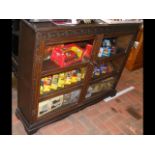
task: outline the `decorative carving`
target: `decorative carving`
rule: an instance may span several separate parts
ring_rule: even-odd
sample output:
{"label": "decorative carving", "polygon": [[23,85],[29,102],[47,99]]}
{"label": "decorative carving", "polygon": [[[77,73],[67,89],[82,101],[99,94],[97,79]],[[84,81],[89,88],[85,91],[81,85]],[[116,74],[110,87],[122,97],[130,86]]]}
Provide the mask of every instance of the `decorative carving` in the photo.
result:
{"label": "decorative carving", "polygon": [[38,43],[42,40],[47,41],[54,38],[69,37],[74,37],[84,35],[92,35],[103,34],[105,35],[111,33],[117,34],[118,33],[131,33],[135,32],[137,25],[133,25],[125,26],[121,25],[120,27],[120,25],[116,26],[111,25],[109,26],[95,27],[83,28],[79,28],[75,29],[75,28],[64,30],[49,31],[37,32],[37,40],[36,44],[38,45]]}

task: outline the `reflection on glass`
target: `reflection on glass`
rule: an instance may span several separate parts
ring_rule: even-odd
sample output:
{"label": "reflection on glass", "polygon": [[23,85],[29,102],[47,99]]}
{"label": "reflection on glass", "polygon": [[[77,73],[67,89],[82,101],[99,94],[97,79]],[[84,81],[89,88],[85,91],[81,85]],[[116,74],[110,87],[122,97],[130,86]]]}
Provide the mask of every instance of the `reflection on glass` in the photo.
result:
{"label": "reflection on glass", "polygon": [[38,116],[39,117],[44,115],[61,107],[65,105],[72,104],[73,104],[77,103],[80,95],[81,89],[78,89],[66,94],[57,96],[53,98],[49,99],[45,101],[43,101],[39,103]]}
{"label": "reflection on glass", "polygon": [[117,54],[122,52],[126,52],[127,46],[128,48],[129,43],[132,38],[132,35],[124,35],[126,36],[121,36],[113,38],[107,38],[103,39],[101,46],[99,50],[98,55],[99,58],[106,57],[110,57],[112,55]]}
{"label": "reflection on glass", "polygon": [[97,83],[90,85],[87,92],[86,97],[86,98],[90,97],[95,94],[102,91],[104,92],[112,88],[112,87],[114,83],[115,79],[114,77],[109,77],[111,78],[108,78]]}

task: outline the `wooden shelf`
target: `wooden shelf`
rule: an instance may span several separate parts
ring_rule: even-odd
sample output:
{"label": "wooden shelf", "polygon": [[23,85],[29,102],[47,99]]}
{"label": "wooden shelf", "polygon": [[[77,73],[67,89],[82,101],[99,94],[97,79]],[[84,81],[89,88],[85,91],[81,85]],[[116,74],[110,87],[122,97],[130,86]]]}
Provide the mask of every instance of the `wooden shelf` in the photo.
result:
{"label": "wooden shelf", "polygon": [[79,88],[82,87],[83,83],[83,81],[80,82],[66,86],[62,89],[60,87],[59,89],[55,91],[56,90],[53,90],[45,94],[41,95],[40,96],[39,101],[43,101],[56,96],[70,92]]}
{"label": "wooden shelf", "polygon": [[111,55],[110,57],[105,57],[101,58],[97,57],[97,63],[107,62],[112,60],[115,59],[122,57],[120,56],[125,56],[127,54],[123,52],[119,52],[121,53]]}
{"label": "wooden shelf", "polygon": [[107,95],[109,93],[113,90],[111,89],[110,89],[96,93],[92,94],[93,95],[87,98],[86,97],[84,102],[88,102],[96,98]]}
{"label": "wooden shelf", "polygon": [[118,75],[117,74],[117,72],[115,71],[111,71],[113,72],[103,75],[103,74],[97,77],[93,78],[92,79],[90,83],[92,84],[100,81],[110,77]]}
{"label": "wooden shelf", "polygon": [[62,68],[60,67],[56,64],[50,60],[47,60],[43,62],[42,71],[42,77],[44,77],[49,75],[58,73],[63,72],[64,72],[75,69],[79,69],[79,68],[87,66],[87,65],[89,62],[90,61],[86,59],[81,62],[76,63],[70,66],[64,67]]}

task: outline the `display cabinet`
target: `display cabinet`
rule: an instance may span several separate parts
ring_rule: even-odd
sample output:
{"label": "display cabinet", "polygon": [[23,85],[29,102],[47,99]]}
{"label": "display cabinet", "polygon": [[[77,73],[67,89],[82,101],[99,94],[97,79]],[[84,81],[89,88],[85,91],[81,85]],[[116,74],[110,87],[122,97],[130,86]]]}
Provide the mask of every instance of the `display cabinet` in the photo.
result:
{"label": "display cabinet", "polygon": [[28,134],[32,134],[42,127],[48,124],[61,119],[90,105],[94,104],[109,96],[114,96],[116,93],[116,87],[128,56],[130,48],[131,48],[135,39],[139,25],[138,23],[114,24],[87,24],[89,25],[82,24],[71,26],[57,26],[49,22],[32,23],[26,20],[20,20],[19,52],[18,57],[18,104],[16,112],[17,117],[21,120]]}

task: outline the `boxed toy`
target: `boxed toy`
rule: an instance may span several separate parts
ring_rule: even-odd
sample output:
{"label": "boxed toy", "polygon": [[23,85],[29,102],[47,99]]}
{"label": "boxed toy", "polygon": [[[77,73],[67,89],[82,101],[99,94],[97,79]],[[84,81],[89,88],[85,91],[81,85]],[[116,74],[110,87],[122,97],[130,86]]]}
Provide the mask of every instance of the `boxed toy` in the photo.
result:
{"label": "boxed toy", "polygon": [[58,80],[59,76],[60,75],[56,74],[52,76],[51,89],[53,90],[57,90],[58,86]]}
{"label": "boxed toy", "polygon": [[101,46],[98,53],[98,57],[109,57],[111,54],[112,47],[111,40],[109,39],[104,39],[102,44],[102,48]]}
{"label": "boxed toy", "polygon": [[73,72],[69,71],[65,73],[65,85],[69,85],[73,82],[71,81],[72,79],[72,73]]}
{"label": "boxed toy", "polygon": [[50,112],[50,100],[47,100],[39,103],[38,115],[39,117],[49,112]]}
{"label": "boxed toy", "polygon": [[63,105],[65,105],[71,103],[71,93],[66,93],[68,94],[64,94],[63,101]]}
{"label": "boxed toy", "polygon": [[59,74],[58,83],[58,87],[63,88],[64,88],[65,82],[65,73],[61,73]]}
{"label": "boxed toy", "polygon": [[51,99],[50,100],[50,105],[51,111],[52,111],[60,107],[61,107],[61,106],[63,102],[63,95],[62,95],[55,97]]}
{"label": "boxed toy", "polygon": [[83,56],[87,58],[90,58],[92,49],[92,45],[88,44],[87,44],[85,49],[83,49],[75,44],[69,44],[67,45],[61,46],[57,46],[53,48],[49,51],[52,51],[51,58],[51,60],[55,62],[55,63],[61,67],[69,66],[70,65],[74,63],[82,61]]}
{"label": "boxed toy", "polygon": [[79,47],[75,44],[68,44],[70,45],[66,45],[62,48],[60,47],[56,47],[52,50],[51,59],[53,61],[58,65],[61,67],[69,66],[70,65],[74,63],[78,62],[82,60],[83,52],[84,52],[82,48]]}
{"label": "boxed toy", "polygon": [[72,103],[76,103],[78,101],[79,97],[81,91],[80,90],[76,90],[72,92],[71,93],[71,98],[70,99]]}

